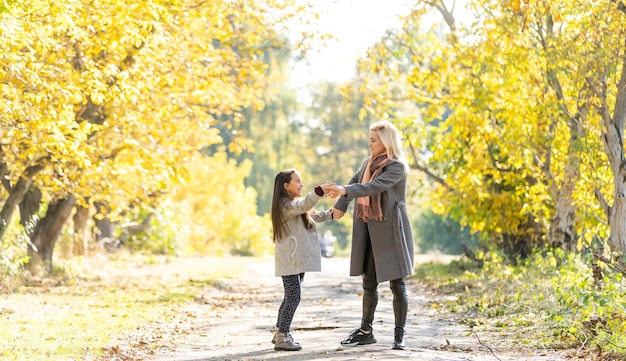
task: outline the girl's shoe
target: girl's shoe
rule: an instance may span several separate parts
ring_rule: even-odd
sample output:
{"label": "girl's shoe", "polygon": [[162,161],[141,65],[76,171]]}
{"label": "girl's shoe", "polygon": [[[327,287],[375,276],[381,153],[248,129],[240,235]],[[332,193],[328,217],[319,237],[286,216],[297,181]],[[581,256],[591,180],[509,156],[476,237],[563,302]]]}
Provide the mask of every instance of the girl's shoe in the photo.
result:
{"label": "girl's shoe", "polygon": [[274,348],[275,351],[282,351],[280,350],[289,351],[298,351],[302,349],[302,346],[297,342],[293,340],[291,334],[278,331],[276,333],[276,340]]}

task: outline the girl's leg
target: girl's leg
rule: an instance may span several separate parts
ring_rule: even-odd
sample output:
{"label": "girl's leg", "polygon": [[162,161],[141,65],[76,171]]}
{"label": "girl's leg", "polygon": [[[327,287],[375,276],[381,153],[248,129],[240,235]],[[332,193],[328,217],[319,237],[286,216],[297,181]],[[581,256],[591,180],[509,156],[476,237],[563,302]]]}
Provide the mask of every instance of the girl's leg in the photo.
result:
{"label": "girl's leg", "polygon": [[[286,302],[287,298],[286,296],[287,294],[285,290],[285,295],[279,309],[275,330],[279,329],[279,320],[281,319],[281,315],[284,313],[284,309]],[[300,280],[300,285],[302,284],[304,276],[304,273],[300,273],[302,274],[299,274]],[[283,286],[284,284],[284,278],[283,280]]]}
{"label": "girl's leg", "polygon": [[301,298],[301,284],[304,274],[283,276],[284,298],[280,308],[277,323],[277,328],[275,331],[275,336],[273,340],[274,344],[274,350],[297,351],[301,350],[302,346],[298,342],[294,341],[290,333],[291,323],[292,321]]}
{"label": "girl's leg", "polygon": [[301,281],[303,277],[303,273],[299,275],[291,275],[282,277],[284,289],[284,299],[279,309],[279,313],[277,322],[277,326],[280,332],[289,334],[292,321],[301,299]]}

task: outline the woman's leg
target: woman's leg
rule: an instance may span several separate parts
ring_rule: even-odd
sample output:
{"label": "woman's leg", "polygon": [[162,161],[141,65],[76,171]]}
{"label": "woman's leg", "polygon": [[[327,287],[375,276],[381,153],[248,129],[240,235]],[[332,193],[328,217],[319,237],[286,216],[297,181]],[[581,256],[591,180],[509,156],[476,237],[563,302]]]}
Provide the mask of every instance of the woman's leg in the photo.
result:
{"label": "woman's leg", "polygon": [[395,321],[395,327],[404,328],[405,326],[408,310],[408,297],[406,289],[406,284],[404,279],[398,279],[390,281],[390,286],[393,296],[393,306]]}
{"label": "woman's leg", "polygon": [[371,244],[369,240],[367,241],[364,264],[364,271],[362,283],[363,290],[362,311],[361,330],[368,332],[372,330],[374,315],[378,301],[378,290],[377,292],[378,283],[376,279],[376,272],[373,254]]}
{"label": "woman's leg", "polygon": [[370,242],[368,240],[364,262],[364,271],[362,285],[363,289],[362,314],[361,327],[352,331],[341,343],[343,346],[352,347],[358,345],[364,345],[376,343],[377,341],[374,336],[372,326],[375,312],[378,301],[378,296],[376,274],[373,255]]}
{"label": "woman's leg", "polygon": [[390,286],[393,296],[393,308],[395,321],[394,338],[394,343],[393,348],[398,349],[404,349],[405,345],[403,339],[405,333],[404,328],[405,327],[408,310],[408,297],[406,289],[406,283],[404,279],[398,279],[390,281]]}

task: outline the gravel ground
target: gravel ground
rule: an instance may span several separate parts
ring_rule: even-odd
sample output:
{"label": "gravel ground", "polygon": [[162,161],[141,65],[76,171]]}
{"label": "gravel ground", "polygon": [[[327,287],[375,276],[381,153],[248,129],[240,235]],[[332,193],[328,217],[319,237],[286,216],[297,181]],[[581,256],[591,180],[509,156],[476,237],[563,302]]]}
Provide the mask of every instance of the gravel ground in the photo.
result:
{"label": "gravel ground", "polygon": [[[474,332],[431,307],[434,295],[415,280],[409,282],[410,307],[406,330],[407,350],[392,350],[393,326],[392,297],[388,281],[380,285],[380,299],[376,314],[374,330],[378,343],[350,348],[342,348],[339,343],[349,332],[360,324],[361,302],[360,277],[348,277],[348,258],[324,258],[320,273],[307,273],[304,280],[302,300],[292,324],[294,338],[302,344],[303,350],[295,352],[273,350],[271,330],[276,322],[277,311],[282,299],[282,284],[279,278],[273,276],[273,261],[253,259],[247,266],[241,277],[221,282],[209,288],[192,303],[179,312],[179,316],[166,324],[152,326],[158,335],[158,344],[145,359],[152,361],[249,360],[398,360],[407,359],[449,361],[464,360],[486,361],[525,360],[536,361],[569,359],[563,351],[514,348],[508,336],[498,332]],[[432,256],[418,256],[417,262],[432,261]]]}

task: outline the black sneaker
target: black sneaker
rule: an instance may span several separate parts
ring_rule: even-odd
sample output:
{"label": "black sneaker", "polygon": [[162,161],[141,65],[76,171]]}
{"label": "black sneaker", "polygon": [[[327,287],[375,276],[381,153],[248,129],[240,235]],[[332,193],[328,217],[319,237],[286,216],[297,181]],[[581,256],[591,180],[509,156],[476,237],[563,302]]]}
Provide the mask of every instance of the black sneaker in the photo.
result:
{"label": "black sneaker", "polygon": [[395,349],[400,350],[404,350],[407,348],[403,339],[405,334],[405,332],[403,328],[396,327],[394,331],[394,342],[392,348]]}
{"label": "black sneaker", "polygon": [[378,341],[374,338],[373,331],[368,334],[365,333],[359,329],[355,329],[350,333],[348,337],[341,341],[341,345],[348,347],[352,347],[358,345],[364,345],[376,343]]}

